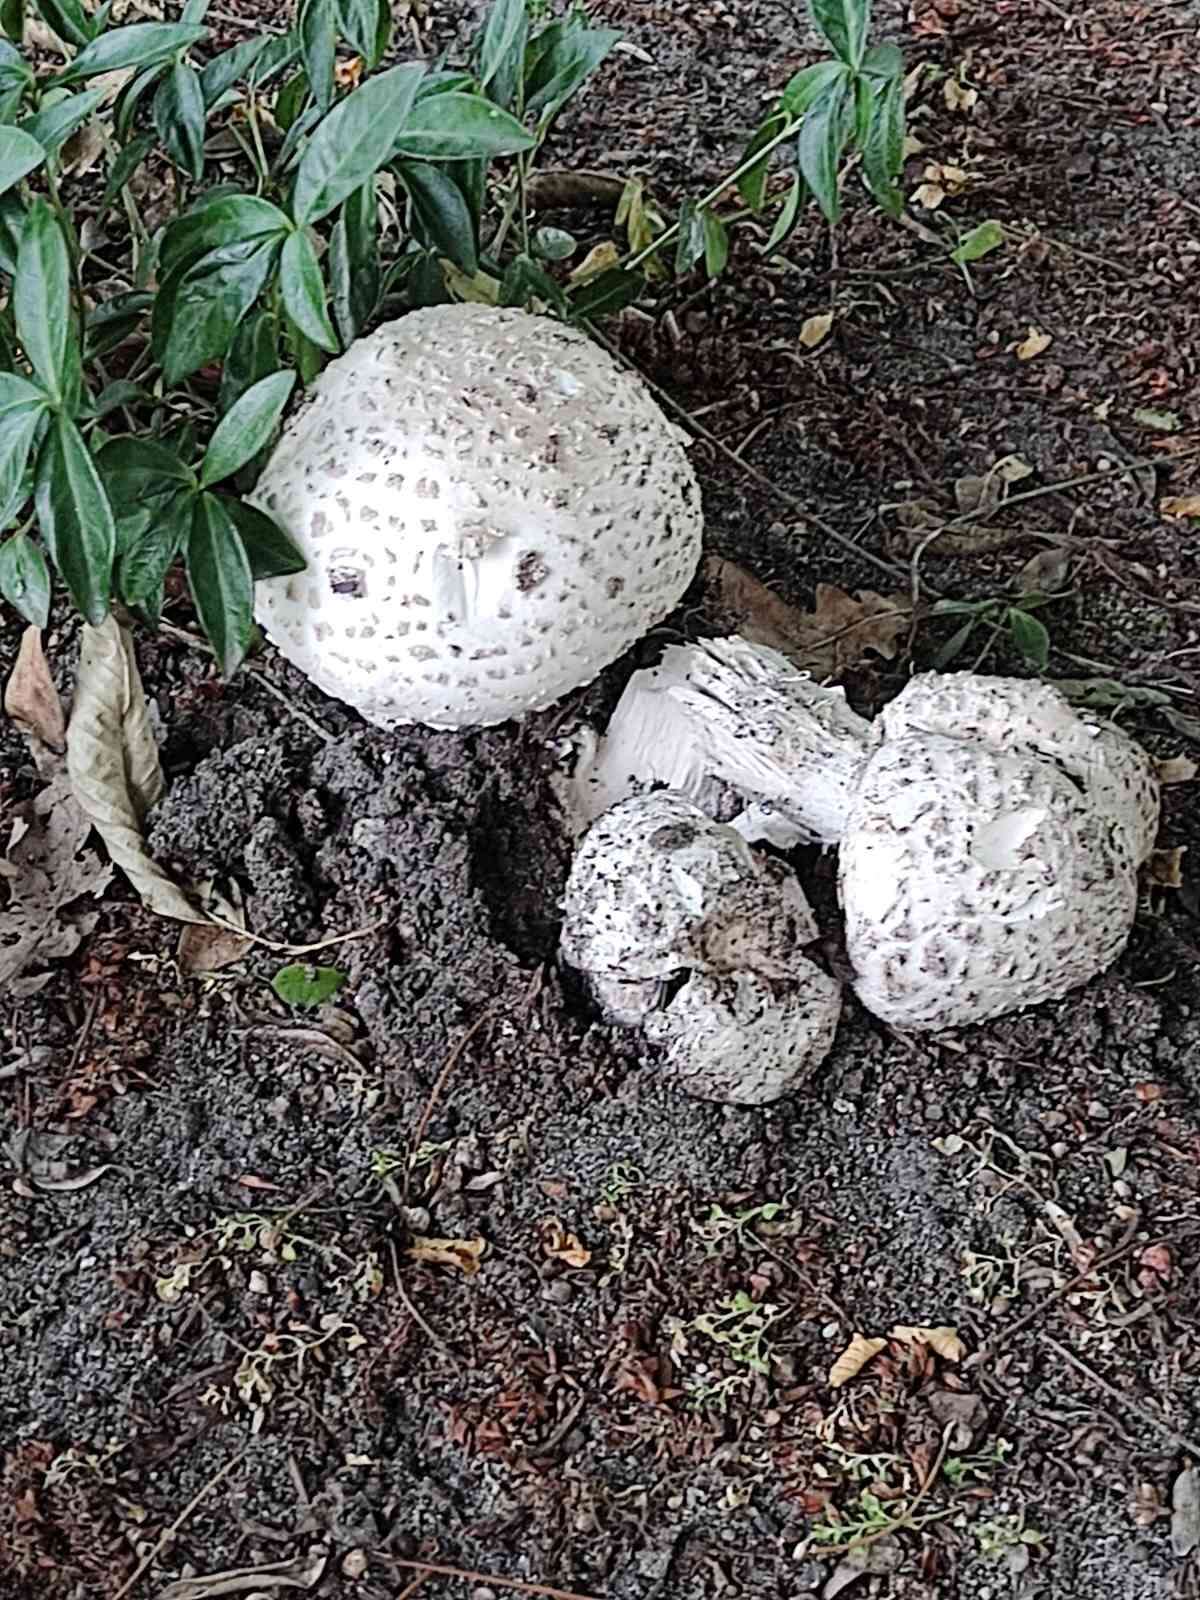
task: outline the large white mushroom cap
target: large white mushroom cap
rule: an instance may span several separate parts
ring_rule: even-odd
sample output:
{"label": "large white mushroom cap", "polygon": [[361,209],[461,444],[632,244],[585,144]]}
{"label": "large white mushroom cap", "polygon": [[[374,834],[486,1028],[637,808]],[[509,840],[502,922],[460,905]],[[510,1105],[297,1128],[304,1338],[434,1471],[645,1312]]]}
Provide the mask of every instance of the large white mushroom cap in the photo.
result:
{"label": "large white mushroom cap", "polygon": [[257,486],[255,498],[286,529],[308,560],[308,571],[259,583],[255,614],[281,652],[324,690],[383,728],[414,721],[447,728],[493,723],[543,707],[589,681],[671,610],[691,580],[699,558],[702,526],[699,492],[681,431],[665,418],[644,384],[576,329],[517,310],[455,304],[414,312],[358,341],[327,367],[286,429]]}
{"label": "large white mushroom cap", "polygon": [[1057,692],[1041,684],[963,674],[916,677],[877,720],[880,745],[862,774],[848,813],[840,855],[840,886],[856,992],[870,1011],[896,1026],[929,1030],[973,1023],[1063,995],[1112,965],[1126,943],[1136,912],[1138,868],[1152,848],[1158,817],[1158,788],[1150,757],[1117,728],[1082,720]]}

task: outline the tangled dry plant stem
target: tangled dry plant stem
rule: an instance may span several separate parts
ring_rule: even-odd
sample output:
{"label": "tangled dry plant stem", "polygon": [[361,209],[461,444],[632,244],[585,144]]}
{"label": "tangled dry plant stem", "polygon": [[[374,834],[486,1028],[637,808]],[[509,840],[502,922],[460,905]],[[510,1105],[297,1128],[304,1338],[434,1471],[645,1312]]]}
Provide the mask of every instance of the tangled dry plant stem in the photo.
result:
{"label": "tangled dry plant stem", "polygon": [[245,1458],[246,1452],[242,1451],[223,1465],[196,1493],[172,1523],[165,1528],[154,1545],[143,1557],[134,1571],[111,1599],[120,1600],[131,1592],[153,1563],[175,1537],[198,1507]]}
{"label": "tangled dry plant stem", "polygon": [[499,1587],[528,1595],[546,1597],[546,1600],[594,1600],[590,1596],[545,1585],[440,1563],[416,1559],[401,1558],[386,1554],[381,1558],[395,1567],[422,1573],[426,1576],[435,1575],[450,1577],[477,1584]]}
{"label": "tangled dry plant stem", "polygon": [[1043,1342],[1087,1381],[1107,1395],[1114,1403],[1136,1415],[1159,1432],[1179,1449],[1191,1455],[1196,1461],[1200,1461],[1200,1443],[1182,1434],[1165,1418],[1160,1416],[1127,1393],[1110,1384],[1060,1342],[1047,1335]]}

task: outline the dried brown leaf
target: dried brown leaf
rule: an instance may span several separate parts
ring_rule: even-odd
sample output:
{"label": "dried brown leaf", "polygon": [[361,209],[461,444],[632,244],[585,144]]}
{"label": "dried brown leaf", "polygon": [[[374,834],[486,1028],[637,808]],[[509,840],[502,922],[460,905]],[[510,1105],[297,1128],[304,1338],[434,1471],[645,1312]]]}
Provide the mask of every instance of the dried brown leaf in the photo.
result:
{"label": "dried brown leaf", "polygon": [[1182,868],[1183,858],[1187,851],[1187,845],[1154,850],[1149,861],[1149,870],[1152,881],[1160,886],[1173,889],[1181,889],[1184,882]]}
{"label": "dried brown leaf", "polygon": [[480,1259],[486,1250],[486,1243],[482,1238],[466,1239],[450,1239],[415,1236],[412,1245],[404,1252],[409,1258],[426,1264],[446,1266],[454,1269],[466,1276],[472,1276],[480,1270]]}
{"label": "dried brown leaf", "polygon": [[604,241],[593,248],[570,274],[569,283],[576,285],[583,284],[616,267],[620,258],[620,254],[615,243],[611,241]]}
{"label": "dried brown leaf", "polygon": [[1014,581],[1014,589],[1018,594],[1053,593],[1065,587],[1069,576],[1071,552],[1065,547],[1051,547],[1031,557],[1021,568]]}
{"label": "dried brown leaf", "polygon": [[829,1373],[828,1381],[831,1388],[839,1388],[859,1374],[868,1363],[885,1348],[887,1341],[881,1338],[869,1338],[856,1333],[842,1353],[833,1364]]}
{"label": "dried brown leaf", "polygon": [[547,1256],[573,1268],[587,1267],[591,1259],[591,1252],[586,1248],[575,1234],[566,1231],[558,1217],[550,1217],[541,1224],[541,1237],[542,1249]]}
{"label": "dried brown leaf", "polygon": [[232,884],[229,898],[217,894],[212,882],[198,886],[197,896],[203,910],[220,917],[221,922],[209,924],[191,923],[184,926],[178,939],[176,961],[182,973],[191,976],[218,971],[241,959],[252,947],[252,938],[237,931],[245,928],[245,915],[241,893],[236,884]]}
{"label": "dried brown leaf", "polygon": [[1031,361],[1048,349],[1052,342],[1052,336],[1031,326],[1026,338],[1018,343],[1014,348],[1017,359],[1023,362]]}
{"label": "dried brown leaf", "polygon": [[162,792],[161,768],[129,635],[110,615],[100,627],[84,624],[75,699],[67,736],[68,768],[79,805],[102,838],[114,862],[122,868],[147,908],[159,915],[187,922],[209,921],[149,857],[142,833],[142,817]]}
{"label": "dried brown leaf", "polygon": [[918,1344],[928,1345],[942,1359],[955,1363],[961,1362],[966,1353],[966,1348],[954,1327],[942,1325],[936,1326],[919,1326],[897,1325],[892,1328],[889,1337],[909,1345]]}
{"label": "dried brown leaf", "polygon": [[283,1588],[312,1590],[324,1573],[329,1557],[327,1550],[319,1550],[296,1558],[248,1567],[228,1569],[211,1574],[177,1580],[159,1593],[157,1600],[216,1600],[220,1596]]}
{"label": "dried brown leaf", "polygon": [[40,629],[32,625],[24,630],[14,667],[5,688],[4,711],[25,736],[35,738],[55,752],[63,752],[66,742],[66,723],[62,705],[44,654]]}
{"label": "dried brown leaf", "polygon": [[960,110],[968,113],[974,108],[978,100],[978,91],[971,87],[962,85],[957,79],[948,76],[943,85],[943,98],[947,109],[951,111]]}
{"label": "dried brown leaf", "polygon": [[788,604],[739,565],[715,556],[707,558],[703,573],[708,604],[726,626],[754,642],[777,649],[801,669],[823,678],[839,675],[863,659],[868,650],[890,660],[895,658],[898,640],[907,635],[911,614],[909,595],[884,596],[868,590],[851,595],[833,585],[817,584],[814,611],[807,614]]}
{"label": "dried brown leaf", "polygon": [[1167,786],[1191,782],[1200,770],[1200,764],[1189,758],[1181,756],[1155,763],[1160,784]]}
{"label": "dried brown leaf", "polygon": [[832,312],[810,316],[801,326],[798,337],[800,343],[810,350],[823,342],[832,328],[834,317]]}
{"label": "dried brown leaf", "polygon": [[1160,509],[1162,515],[1172,518],[1200,518],[1200,494],[1189,494],[1191,495],[1165,497],[1161,502]]}

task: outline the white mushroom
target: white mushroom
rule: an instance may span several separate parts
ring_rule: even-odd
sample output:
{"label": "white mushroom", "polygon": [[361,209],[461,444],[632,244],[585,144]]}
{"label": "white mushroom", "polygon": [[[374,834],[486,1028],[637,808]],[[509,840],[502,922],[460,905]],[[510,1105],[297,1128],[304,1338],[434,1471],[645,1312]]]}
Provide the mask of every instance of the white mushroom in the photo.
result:
{"label": "white mushroom", "polygon": [[630,794],[660,782],[687,794],[712,813],[729,814],[741,834],[785,847],[801,842],[835,842],[841,835],[852,790],[871,748],[871,725],[851,710],[841,689],[820,687],[776,651],[733,636],[667,648],[659,665],[633,675],[612,717],[603,741],[583,748],[572,779],[560,787],[567,811],[577,830]]}
{"label": "white mushroom", "polygon": [[590,680],[671,610],[693,577],[701,547],[699,488],[685,451],[685,435],[665,418],[644,385],[576,329],[516,310],[456,305],[416,311],[360,340],[329,365],[288,425],[257,486],[255,497],[286,529],[309,562],[307,571],[259,584],[256,616],[283,654],[320,686],[384,728],[414,722],[452,728],[493,723],[548,705]]}
{"label": "white mushroom", "polygon": [[[795,877],[775,859],[756,854],[738,832],[709,818],[701,809],[679,793],[662,791],[627,800],[604,815],[588,832],[572,866],[565,895],[561,948],[565,961],[586,973],[598,1002],[614,1022],[643,1025],[647,1036],[666,1045],[666,1063],[691,1092],[736,1103],[761,1103],[786,1093],[828,1052],[840,1011],[840,989],[800,953],[818,934],[810,908]],[[687,972],[692,975],[671,999],[669,984]]]}
{"label": "white mushroom", "polygon": [[1057,692],[1042,684],[964,674],[915,677],[876,723],[880,745],[864,770],[848,813],[840,857],[840,891],[845,914],[847,949],[860,999],[873,1013],[901,1028],[936,1029],[976,1022],[1063,995],[1112,965],[1127,941],[1137,906],[1137,870],[1153,846],[1158,820],[1158,786],[1150,757],[1114,726],[1083,721]]}

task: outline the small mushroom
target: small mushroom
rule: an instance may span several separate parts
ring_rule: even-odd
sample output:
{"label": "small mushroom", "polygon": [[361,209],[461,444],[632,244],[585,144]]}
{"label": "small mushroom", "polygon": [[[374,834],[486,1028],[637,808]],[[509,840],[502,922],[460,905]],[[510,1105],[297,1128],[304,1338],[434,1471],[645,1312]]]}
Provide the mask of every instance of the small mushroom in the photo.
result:
{"label": "small mushroom", "polygon": [[665,418],[644,384],[576,329],[520,311],[464,304],[415,311],[358,341],[327,367],[287,426],[258,483],[254,498],[285,528],[309,562],[306,571],[258,585],[256,616],[282,653],[323,689],[383,728],[414,722],[452,728],[490,724],[546,706],[594,677],[675,607],[699,560],[702,523],[698,486],[685,449],[686,435]]}
{"label": "small mushroom", "polygon": [[743,837],[676,792],[661,791],[625,800],[594,823],[576,855],[566,888],[561,949],[566,962],[586,973],[597,1001],[613,1022],[643,1026],[647,1037],[664,1044],[666,1064],[690,1092],[735,1103],[762,1103],[787,1093],[829,1051],[840,1010],[839,987],[800,953],[818,935],[814,918],[797,880],[779,861],[755,853]]}
{"label": "small mushroom", "polygon": [[803,842],[833,843],[841,836],[852,790],[871,749],[872,726],[849,707],[842,689],[819,686],[776,651],[735,635],[666,649],[659,665],[634,674],[615,710],[603,740],[585,743],[572,778],[559,789],[576,831],[629,795],[661,783],[688,795],[710,813],[731,819],[734,827],[751,841],[762,839],[784,848]]}
{"label": "small mushroom", "polygon": [[1137,906],[1137,871],[1152,849],[1158,821],[1158,786],[1150,757],[1117,727],[1080,718],[1059,693],[1043,684],[966,674],[915,677],[876,723],[879,744],[860,778],[847,816],[838,869],[848,951],[859,999],[876,1015],[900,1028],[939,1029],[977,1022],[1064,995],[1112,965],[1127,941]]}

